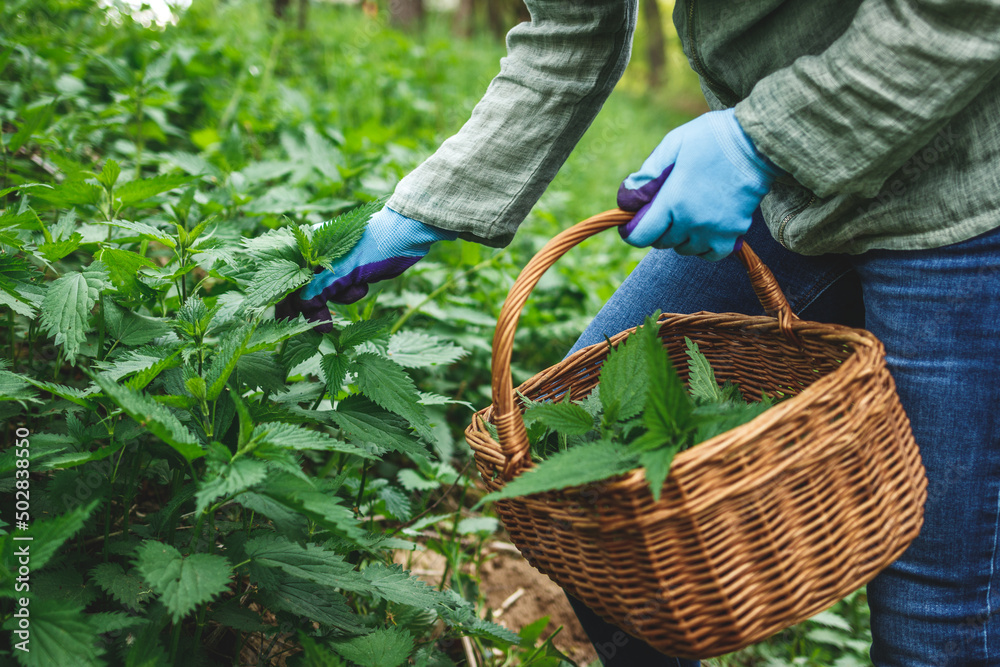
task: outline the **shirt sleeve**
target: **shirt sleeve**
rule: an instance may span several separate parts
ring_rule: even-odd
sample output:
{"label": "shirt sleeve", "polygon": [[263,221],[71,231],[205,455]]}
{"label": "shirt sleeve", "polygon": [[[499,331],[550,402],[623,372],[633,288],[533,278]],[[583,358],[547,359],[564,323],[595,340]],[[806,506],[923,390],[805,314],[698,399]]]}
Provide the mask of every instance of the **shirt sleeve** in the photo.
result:
{"label": "shirt sleeve", "polygon": [[821,54],[798,58],[794,63],[763,78],[736,108],[737,118],[759,150],[821,198],[841,193],[873,198],[889,176],[926,143],[1000,72],[1000,0],[866,0],[843,35]]}
{"label": "shirt sleeve", "polygon": [[514,27],[507,35],[507,56],[501,60],[501,69],[461,130],[399,183],[387,205],[403,215],[434,226],[460,233],[460,237],[496,247],[505,246],[593,120],[624,71],[629,58],[636,19],[636,0],[598,0],[583,2],[568,0],[527,0],[532,20]]}

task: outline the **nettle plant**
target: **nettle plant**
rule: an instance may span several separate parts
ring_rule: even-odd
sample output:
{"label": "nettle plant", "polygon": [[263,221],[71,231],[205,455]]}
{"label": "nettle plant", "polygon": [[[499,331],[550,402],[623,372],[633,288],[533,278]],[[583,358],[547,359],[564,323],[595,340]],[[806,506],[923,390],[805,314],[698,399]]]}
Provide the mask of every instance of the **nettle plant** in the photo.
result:
{"label": "nettle plant", "polygon": [[[759,401],[746,401],[736,384],[728,381],[720,386],[708,360],[693,341],[685,337],[689,373],[687,385],[680,378],[660,338],[656,312],[630,336],[611,347],[601,369],[598,385],[582,400],[574,400],[568,389],[559,402],[538,402],[521,395],[534,467],[510,481],[501,489],[484,497],[479,503],[558,490],[598,482],[643,466],[652,497],[658,501],[676,454],[756,418],[784,396],[765,396]],[[496,428],[487,424],[496,440]]]}
{"label": "nettle plant", "polygon": [[[5,307],[10,356],[0,366],[0,407],[9,438],[17,427],[30,431],[30,529],[0,525],[0,598],[29,598],[31,652],[6,651],[25,666],[234,664],[248,643],[266,658],[292,646],[304,664],[381,666],[446,665],[449,641],[464,635],[503,649],[519,642],[516,635],[480,618],[472,604],[454,591],[431,588],[392,562],[395,550],[415,548],[406,525],[420,518],[408,477],[434,487],[441,476],[459,477],[435,451],[436,432],[426,407],[449,399],[419,392],[406,369],[457,360],[463,349],[425,334],[390,332],[392,321],[350,308],[351,317],[334,315],[332,333],[320,334],[305,319],[273,320],[273,305],[354,247],[374,207],[364,207],[314,229],[292,223],[249,239],[223,233],[188,176],[168,175],[122,182],[119,166],[109,159],[99,174],[85,174],[54,186],[24,184],[0,192],[16,202],[0,214],[0,302]],[[32,537],[29,588],[15,591],[14,535]],[[0,491],[13,495],[16,463],[12,448],[0,453]],[[32,204],[39,200],[51,206],[45,223]],[[13,630],[17,621],[7,612],[3,628]]]}

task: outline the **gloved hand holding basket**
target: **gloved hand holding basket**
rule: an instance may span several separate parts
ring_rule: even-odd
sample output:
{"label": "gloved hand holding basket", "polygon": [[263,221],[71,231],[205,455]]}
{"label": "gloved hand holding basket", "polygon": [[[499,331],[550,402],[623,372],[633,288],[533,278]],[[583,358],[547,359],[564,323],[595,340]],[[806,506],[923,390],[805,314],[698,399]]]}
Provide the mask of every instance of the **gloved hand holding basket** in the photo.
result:
{"label": "gloved hand holding basket", "polygon": [[[885,363],[882,343],[865,330],[801,321],[794,315],[772,275],[745,243],[737,253],[768,316],[702,313],[662,315],[659,335],[682,379],[688,376],[684,337],[692,339],[711,362],[719,380],[737,382],[745,396],[792,395],[752,421],[676,455],[659,501],[654,501],[641,468],[603,483],[496,501],[496,508],[512,539],[530,563],[612,623],[669,655],[704,659],[734,651],[810,617],[867,582],[902,553],[920,531],[927,483],[915,442]],[[570,248],[597,232],[627,223],[634,214],[618,210],[597,215],[559,234],[529,262],[510,291],[499,318],[493,344],[493,405],[477,413],[465,433],[487,488],[494,492],[532,465],[520,402],[510,376],[513,341],[520,313],[541,275]],[[601,343],[581,350],[520,386],[517,391],[535,401],[560,400],[568,390],[578,400],[595,388],[609,344]],[[614,346],[630,335],[631,329],[610,339]],[[483,422],[496,426],[497,441]]]}

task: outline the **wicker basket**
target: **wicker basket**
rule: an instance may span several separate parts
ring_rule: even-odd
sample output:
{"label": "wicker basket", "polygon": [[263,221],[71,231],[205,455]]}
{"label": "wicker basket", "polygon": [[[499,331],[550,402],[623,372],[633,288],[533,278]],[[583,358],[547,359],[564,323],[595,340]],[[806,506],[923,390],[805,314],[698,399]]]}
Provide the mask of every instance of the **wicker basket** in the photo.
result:
{"label": "wicker basket", "polygon": [[[676,455],[660,501],[654,503],[641,469],[602,483],[496,502],[496,508],[512,539],[528,561],[607,620],[666,654],[691,658],[713,657],[747,646],[810,617],[864,584],[901,554],[920,531],[927,482],[909,424],[884,361],[884,346],[867,331],[797,320],[769,270],[745,244],[738,254],[769,317],[726,314],[663,315],[660,336],[682,378],[688,377],[683,337],[696,341],[721,380],[736,381],[749,399],[779,392],[794,395],[752,421]],[[493,405],[477,413],[465,433],[486,486],[491,492],[531,466],[527,436],[510,374],[513,339],[521,310],[541,275],[567,250],[598,231],[627,222],[632,213],[610,211],[584,221],[553,238],[527,265],[510,291],[499,318],[493,345]],[[581,350],[518,387],[532,400],[557,399],[570,389],[575,400],[594,388],[609,345],[602,343]],[[496,426],[500,442],[493,440],[483,420]],[[622,341],[632,330],[611,338],[612,345]]]}

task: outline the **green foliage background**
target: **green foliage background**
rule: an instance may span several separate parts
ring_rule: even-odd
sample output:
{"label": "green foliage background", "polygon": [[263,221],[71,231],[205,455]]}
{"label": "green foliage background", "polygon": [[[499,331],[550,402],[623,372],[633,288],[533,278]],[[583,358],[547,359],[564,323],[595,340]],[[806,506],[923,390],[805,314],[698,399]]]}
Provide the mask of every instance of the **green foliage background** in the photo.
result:
{"label": "green foliage background", "polygon": [[[0,646],[0,662],[33,666],[237,664],[249,654],[277,665],[461,665],[470,649],[484,665],[569,665],[534,624],[516,635],[492,623],[477,584],[482,547],[499,523],[469,509],[481,495],[461,433],[474,408],[489,403],[489,346],[496,314],[520,266],[560,228],[613,205],[617,182],[640,163],[667,130],[698,111],[692,80],[674,43],[670,85],[658,95],[643,93],[641,69],[633,68],[506,251],[465,243],[439,244],[425,261],[358,304],[337,309],[333,334],[318,335],[305,322],[276,323],[272,306],[350,244],[349,219],[317,232],[312,226],[376,201],[464,122],[497,69],[504,47],[490,37],[455,40],[444,17],[433,17],[419,36],[390,30],[385,14],[364,15],[357,6],[314,5],[305,32],[272,19],[268,2],[196,0],[174,26],[147,26],[98,0],[13,0],[0,5],[0,336],[0,419],[4,423],[0,494],[30,489],[32,556],[29,592],[16,591],[14,503],[0,507],[0,619],[6,632],[16,628],[15,599],[27,595],[31,612],[32,653]],[[520,381],[557,360],[642,254],[633,248],[596,239],[568,256],[540,283],[518,333],[515,378]],[[860,593],[809,625],[718,664],[864,664],[866,612]],[[449,568],[436,589],[405,573],[393,556],[419,546],[441,552]],[[14,444],[17,427],[30,429],[30,477],[20,476]]]}

